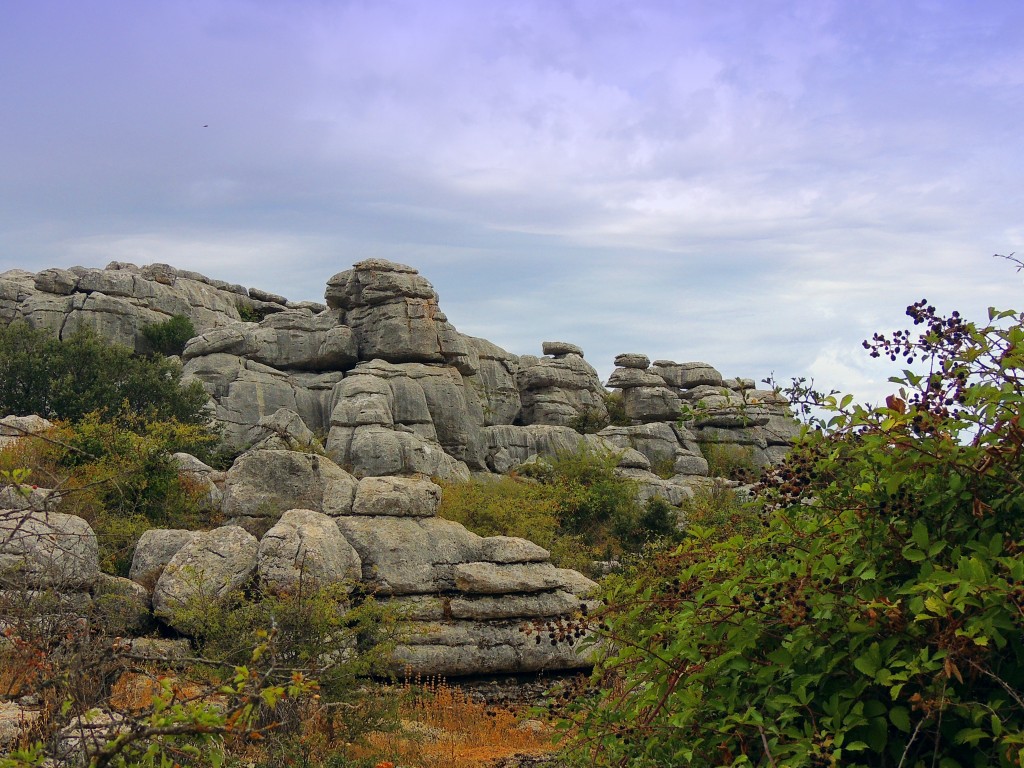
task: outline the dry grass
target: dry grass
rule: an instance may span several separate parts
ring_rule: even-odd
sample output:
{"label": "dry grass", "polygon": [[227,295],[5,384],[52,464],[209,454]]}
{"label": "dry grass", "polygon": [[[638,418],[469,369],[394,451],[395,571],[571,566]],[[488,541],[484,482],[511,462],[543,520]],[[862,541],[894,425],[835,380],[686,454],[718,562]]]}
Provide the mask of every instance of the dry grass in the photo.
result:
{"label": "dry grass", "polygon": [[439,681],[420,686],[405,685],[399,728],[391,732],[375,732],[369,735],[364,746],[353,746],[352,757],[410,768],[479,768],[502,758],[517,754],[542,754],[554,751],[553,730],[547,725],[535,720],[524,720],[513,709],[491,706],[475,701],[460,689]]}

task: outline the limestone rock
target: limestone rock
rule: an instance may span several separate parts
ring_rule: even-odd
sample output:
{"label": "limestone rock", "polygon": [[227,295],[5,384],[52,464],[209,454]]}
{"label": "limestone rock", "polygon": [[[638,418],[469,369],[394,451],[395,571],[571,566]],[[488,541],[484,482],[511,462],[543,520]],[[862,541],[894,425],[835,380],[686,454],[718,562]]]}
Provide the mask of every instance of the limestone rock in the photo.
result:
{"label": "limestone rock", "polygon": [[534,358],[528,366],[524,361],[529,358],[520,358],[521,366],[516,375],[517,385],[520,391],[521,403],[520,419],[526,425],[538,424],[568,426],[586,410],[600,418],[608,416],[604,400],[605,391],[595,370],[580,355],[569,353],[562,356],[553,358]]}
{"label": "limestone rock", "polygon": [[427,594],[455,590],[453,565],[479,560],[482,539],[457,523],[438,518],[380,517],[348,516],[337,518],[338,527],[359,554],[363,564],[363,580],[382,594]]}
{"label": "limestone rock", "polygon": [[9,447],[17,443],[20,439],[44,432],[54,426],[51,421],[36,415],[22,416],[9,415],[0,419],[0,449]]}
{"label": "limestone rock", "polygon": [[454,366],[466,375],[474,374],[469,347],[439,309],[437,295],[430,283],[411,267],[377,259],[358,262],[352,269],[337,274],[328,281],[325,297],[328,308],[344,310],[346,321],[354,333],[359,359],[368,360],[376,358],[395,363],[411,362],[444,363]]}
{"label": "limestone rock", "polygon": [[526,539],[506,536],[485,537],[481,542],[480,559],[487,562],[505,564],[539,562],[544,562],[550,559],[550,553],[542,547]]}
{"label": "limestone rock", "polygon": [[42,589],[53,588],[64,591],[88,589],[99,577],[98,543],[95,534],[86,521],[79,517],[56,512],[29,510],[0,510],[0,583],[14,589]]}
{"label": "limestone rock", "polygon": [[324,447],[313,431],[309,429],[298,414],[286,408],[280,408],[271,415],[261,418],[257,426],[266,435],[258,440],[253,447],[262,450],[273,449],[298,451],[316,453],[324,453]]}
{"label": "limestone rock", "polygon": [[572,343],[560,341],[546,341],[542,343],[542,351],[544,355],[549,355],[555,357],[561,357],[570,354],[578,356],[582,358],[584,355],[582,348]]}
{"label": "limestone rock", "polygon": [[361,562],[358,555],[339,530],[333,518],[311,510],[293,509],[284,513],[279,520],[264,536],[260,542],[257,557],[257,568],[261,584],[269,591],[280,594],[295,593],[304,585],[312,587],[357,580],[361,577]]}
{"label": "limestone rock", "polygon": [[664,360],[658,360],[653,363],[652,372],[662,377],[667,384],[678,389],[689,389],[693,387],[702,385],[721,386],[723,381],[722,374],[710,365],[702,362],[688,362],[680,363]]}
{"label": "limestone rock", "polygon": [[455,676],[488,674],[502,672],[522,673],[584,668],[591,665],[589,653],[578,650],[578,645],[537,643],[535,635],[525,633],[522,621],[513,621],[480,623],[469,621],[419,622],[413,625],[404,641],[400,642],[394,653],[393,664],[396,673],[408,667],[423,675]]}
{"label": "limestone rock", "polygon": [[459,591],[467,593],[497,594],[550,591],[566,586],[557,568],[549,563],[526,563],[500,564],[489,562],[470,562],[456,565],[454,569],[455,586]]}
{"label": "limestone rock", "polygon": [[483,419],[482,426],[489,426],[514,423],[519,415],[521,407],[521,399],[516,379],[520,366],[519,357],[508,352],[485,340],[468,336],[464,337],[477,359],[477,374],[471,377],[464,377],[467,386],[474,390],[481,405]]}
{"label": "limestone rock", "polygon": [[637,386],[623,390],[623,405],[627,417],[636,422],[646,423],[664,421],[673,421],[679,418],[681,409],[681,401],[674,391],[664,386],[655,387]]}
{"label": "limestone rock", "polygon": [[607,383],[607,387],[626,390],[638,387],[656,388],[665,387],[665,382],[661,377],[644,369],[640,369],[636,367],[619,367],[614,370]]}
{"label": "limestone rock", "polygon": [[410,477],[365,477],[358,482],[351,514],[360,515],[374,515],[412,517],[430,517],[436,514],[441,498],[441,489],[430,480]]}
{"label": "limestone rock", "polygon": [[647,355],[636,353],[623,353],[616,356],[614,360],[614,364],[619,367],[630,369],[646,370],[650,365],[650,361]]}
{"label": "limestone rock", "polygon": [[187,544],[193,541],[198,533],[181,529],[149,529],[141,535],[136,545],[129,573],[129,579],[151,590],[165,567],[177,553]]}
{"label": "limestone rock", "polygon": [[237,458],[227,474],[222,511],[227,518],[258,527],[276,522],[285,510],[297,508],[309,509],[331,516],[351,514],[357,480],[328,458],[314,454],[272,449],[251,451]]}
{"label": "limestone rock", "polygon": [[258,544],[257,539],[238,526],[225,526],[208,532],[200,533],[178,551],[164,569],[157,582],[153,594],[154,613],[173,627],[186,631],[187,627],[178,613],[193,600],[218,601],[245,585],[256,570]]}

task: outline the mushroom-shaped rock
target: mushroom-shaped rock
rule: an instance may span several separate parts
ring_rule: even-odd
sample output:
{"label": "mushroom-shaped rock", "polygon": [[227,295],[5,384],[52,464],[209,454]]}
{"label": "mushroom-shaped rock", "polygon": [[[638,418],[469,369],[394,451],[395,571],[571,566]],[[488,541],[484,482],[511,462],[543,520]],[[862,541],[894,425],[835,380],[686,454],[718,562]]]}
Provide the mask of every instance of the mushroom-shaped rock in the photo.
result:
{"label": "mushroom-shaped rock", "polygon": [[614,359],[614,364],[619,367],[633,369],[646,370],[650,364],[649,356],[638,353],[623,353],[618,355]]}
{"label": "mushroom-shaped rock", "polygon": [[428,479],[408,477],[382,476],[384,477],[367,477],[359,480],[352,509],[354,515],[375,515],[409,517],[430,517],[436,514],[441,498],[441,488]]}
{"label": "mushroom-shaped rock", "polygon": [[544,355],[549,355],[555,357],[561,357],[571,353],[580,357],[584,356],[582,348],[572,343],[561,341],[546,341],[542,343],[542,351]]}
{"label": "mushroom-shaped rock", "polygon": [[333,518],[312,510],[294,509],[284,513],[280,519],[264,536],[258,545],[257,568],[261,585],[270,592],[281,594],[297,593],[304,586],[314,587],[358,580],[361,576],[361,561],[358,554],[343,536]]}
{"label": "mushroom-shaped rock", "polygon": [[97,538],[88,523],[80,517],[60,513],[27,509],[23,510],[0,510],[0,579],[6,587],[17,589],[41,589],[54,588],[62,592],[89,588],[100,576]]}
{"label": "mushroom-shaped rock", "polygon": [[256,538],[238,526],[225,526],[198,535],[179,550],[164,569],[156,584],[153,595],[154,613],[172,627],[187,633],[191,627],[187,613],[190,606],[223,599],[245,585],[256,571],[258,544]]}

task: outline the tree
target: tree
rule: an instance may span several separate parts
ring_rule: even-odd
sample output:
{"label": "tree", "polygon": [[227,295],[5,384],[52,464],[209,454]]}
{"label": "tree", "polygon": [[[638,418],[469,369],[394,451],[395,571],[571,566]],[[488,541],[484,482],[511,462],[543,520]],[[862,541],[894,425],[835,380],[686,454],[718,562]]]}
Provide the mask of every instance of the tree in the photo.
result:
{"label": "tree", "polygon": [[50,419],[78,421],[86,414],[99,411],[111,419],[124,410],[152,421],[174,419],[185,424],[205,424],[209,419],[203,410],[208,398],[198,381],[183,387],[181,365],[164,357],[137,357],[126,347],[108,344],[88,329],[81,329],[62,341],[45,330],[35,330],[20,321],[0,328],[0,415],[38,415]]}
{"label": "tree", "polygon": [[746,508],[747,525],[739,535],[693,525],[681,547],[665,550],[634,573],[611,584],[606,593],[607,608],[586,624],[609,638],[594,677],[601,687],[570,714],[578,727],[577,744],[603,765],[924,766],[1021,765],[1024,761],[1024,527],[1024,314],[991,310],[986,324],[967,322],[956,312],[945,318],[923,300],[906,311],[919,330],[876,335],[864,344],[871,355],[918,366],[893,379],[894,392],[881,407],[855,405],[852,398],[802,392],[825,417],[806,431],[786,462],[763,479],[758,501]]}

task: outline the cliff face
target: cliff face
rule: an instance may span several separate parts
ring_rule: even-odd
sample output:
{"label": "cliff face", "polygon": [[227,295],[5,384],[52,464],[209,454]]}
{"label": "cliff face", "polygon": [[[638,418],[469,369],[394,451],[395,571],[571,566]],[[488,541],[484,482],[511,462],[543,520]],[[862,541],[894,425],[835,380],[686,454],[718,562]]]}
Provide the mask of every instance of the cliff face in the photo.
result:
{"label": "cliff face", "polygon": [[[584,435],[572,427],[608,422],[608,391],[577,345],[545,341],[541,356],[512,354],[485,340],[462,335],[449,323],[429,282],[408,266],[370,259],[334,276],[327,283],[326,304],[302,303],[161,265],[0,273],[0,322],[19,320],[64,336],[83,326],[140,352],[147,351],[143,328],[176,315],[188,316],[198,331],[182,352],[185,376],[202,383],[227,441],[244,452],[227,472],[215,472],[186,454],[177,456],[183,470],[207,488],[211,504],[229,523],[211,532],[148,531],[136,548],[131,575],[141,614],[175,625],[175,606],[186,603],[196,587],[203,593],[257,581],[267,590],[286,589],[300,574],[326,581],[357,578],[365,588],[401,606],[412,628],[396,655],[396,663],[420,673],[446,675],[585,667],[588,660],[565,646],[538,645],[520,631],[524,622],[573,613],[594,585],[578,573],[553,567],[546,551],[526,540],[478,536],[435,515],[441,492],[428,478],[468,479],[475,473],[503,473],[532,458],[589,446],[619,455],[619,473],[636,480],[643,498],[659,495],[676,505],[710,478],[700,443],[742,444],[760,465],[780,459],[796,430],[784,400],[741,379],[727,380],[707,363],[653,362],[641,354],[621,354],[606,386],[618,392],[618,424]],[[44,499],[13,509],[0,498],[0,586],[9,560],[16,572],[53,554],[32,549],[36,540],[13,537],[50,513]],[[73,552],[83,577],[59,588],[89,597],[110,580],[100,574],[95,552]],[[65,521],[69,546],[84,539],[76,518]],[[27,588],[38,589],[53,581],[44,567]],[[679,423],[682,409],[702,405],[687,427]]]}

